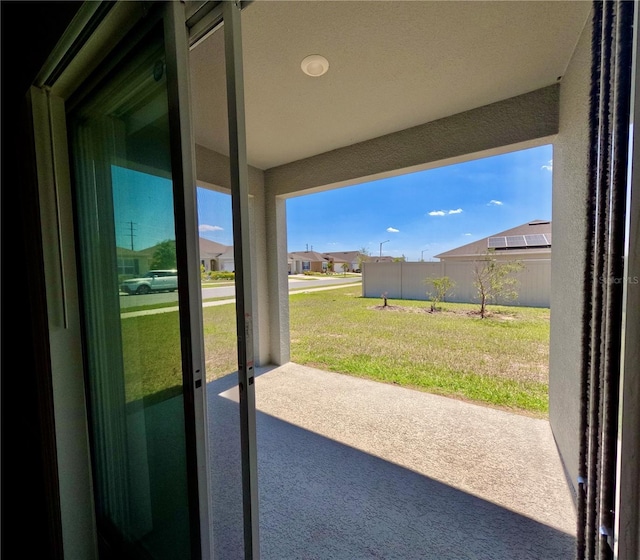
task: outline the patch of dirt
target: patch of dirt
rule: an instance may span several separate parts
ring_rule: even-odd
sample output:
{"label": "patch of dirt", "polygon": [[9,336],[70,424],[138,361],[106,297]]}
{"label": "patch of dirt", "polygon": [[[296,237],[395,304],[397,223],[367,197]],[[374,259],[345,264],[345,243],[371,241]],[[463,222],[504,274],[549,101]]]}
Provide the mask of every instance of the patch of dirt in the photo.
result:
{"label": "patch of dirt", "polygon": [[391,305],[383,306],[385,305],[379,305],[377,306],[373,306],[368,308],[371,309],[381,311],[394,311],[399,312],[422,313],[430,313],[429,308],[414,307],[410,307]]}
{"label": "patch of dirt", "polygon": [[[468,316],[480,318],[480,312],[475,310],[469,311],[453,311],[440,309],[436,311],[431,311],[430,307],[413,307],[394,305],[378,305],[369,307],[367,308],[370,309],[380,311],[392,311],[410,313],[420,313],[445,315],[454,316]],[[510,315],[486,311],[485,314],[485,318],[492,318],[496,320],[511,321],[517,320],[517,318]]]}

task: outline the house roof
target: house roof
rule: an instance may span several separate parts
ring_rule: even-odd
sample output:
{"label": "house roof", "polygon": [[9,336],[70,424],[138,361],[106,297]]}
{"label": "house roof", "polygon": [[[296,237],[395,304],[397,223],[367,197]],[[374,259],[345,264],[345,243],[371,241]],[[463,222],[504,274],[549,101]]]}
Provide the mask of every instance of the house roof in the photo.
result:
{"label": "house roof", "polygon": [[308,261],[313,262],[325,262],[331,259],[325,254],[314,251],[302,251],[300,252],[293,252],[289,253],[289,257],[296,258],[300,260]]}
{"label": "house roof", "polygon": [[341,263],[343,261],[348,262],[356,262],[358,258],[361,254],[364,258],[367,255],[364,255],[358,251],[343,251],[341,252],[328,252],[324,254],[333,257],[336,261],[340,260]]}
{"label": "house roof", "polygon": [[301,252],[290,252],[288,255],[289,259],[297,259],[305,261],[314,262],[327,262],[332,261],[335,263],[350,262],[343,258],[336,257],[329,253],[321,253],[314,251],[305,251]]}
{"label": "house roof", "polygon": [[495,249],[501,251],[507,251],[511,253],[520,253],[524,252],[531,253],[550,252],[551,238],[551,221],[541,220],[535,220],[495,234],[439,254],[434,257],[440,259],[444,258],[470,256],[475,256],[483,254],[489,249],[489,239],[541,234],[544,235],[549,244],[548,246],[531,246],[527,247],[522,245],[511,247],[506,246]]}
{"label": "house roof", "polygon": [[227,252],[233,246],[224,245],[217,242],[213,241],[200,237],[199,242],[200,258],[215,258]]}

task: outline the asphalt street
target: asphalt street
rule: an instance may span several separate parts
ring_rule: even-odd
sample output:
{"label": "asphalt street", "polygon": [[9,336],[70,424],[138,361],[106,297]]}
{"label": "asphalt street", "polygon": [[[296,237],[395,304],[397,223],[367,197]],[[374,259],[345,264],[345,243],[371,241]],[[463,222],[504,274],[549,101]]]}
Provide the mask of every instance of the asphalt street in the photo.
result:
{"label": "asphalt street", "polygon": [[[120,308],[123,309],[158,303],[177,302],[178,298],[177,292],[163,292],[144,295],[129,295],[122,293],[120,295]],[[361,277],[343,277],[339,276],[333,277],[325,277],[309,279],[305,278],[304,279],[293,277],[289,279],[289,290],[295,290],[306,288],[313,288],[324,287],[361,282]],[[235,297],[235,287],[231,285],[216,287],[207,287],[202,289],[202,296],[203,300],[214,298],[228,297],[231,298]]]}

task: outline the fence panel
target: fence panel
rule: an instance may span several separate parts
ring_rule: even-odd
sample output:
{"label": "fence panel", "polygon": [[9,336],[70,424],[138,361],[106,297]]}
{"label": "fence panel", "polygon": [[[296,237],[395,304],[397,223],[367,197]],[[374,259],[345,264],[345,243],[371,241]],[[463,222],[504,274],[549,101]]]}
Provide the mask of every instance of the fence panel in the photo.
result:
{"label": "fence panel", "polygon": [[364,297],[380,298],[382,294],[386,292],[389,298],[402,299],[402,293],[401,279],[402,271],[401,263],[387,262],[379,263],[363,262],[362,278],[363,293]]}
{"label": "fence panel", "polygon": [[[363,297],[379,298],[386,291],[389,298],[419,300],[428,300],[427,292],[432,288],[425,282],[428,277],[448,276],[456,283],[451,295],[446,297],[446,301],[461,303],[477,303],[477,291],[474,285],[474,271],[476,262],[416,262],[406,263],[401,262],[377,263],[370,262],[363,265]],[[525,268],[516,275],[519,281],[518,298],[514,301],[497,301],[496,303],[519,306],[550,307],[551,277],[551,260],[521,260]]]}

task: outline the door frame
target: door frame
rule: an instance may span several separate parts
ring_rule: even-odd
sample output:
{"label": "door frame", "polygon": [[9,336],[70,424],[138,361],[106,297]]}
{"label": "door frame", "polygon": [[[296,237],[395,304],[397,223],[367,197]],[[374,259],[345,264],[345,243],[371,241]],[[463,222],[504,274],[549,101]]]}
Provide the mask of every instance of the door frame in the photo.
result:
{"label": "door frame", "polygon": [[234,248],[236,252],[238,336],[245,558],[258,559],[257,456],[255,430],[255,396],[251,318],[251,284],[246,151],[242,76],[239,2],[84,2],[43,66],[27,95],[31,110],[31,133],[35,148],[42,237],[48,241],[43,247],[44,272],[47,288],[47,309],[55,425],[55,445],[57,457],[62,541],[65,555],[97,559],[97,529],[94,509],[84,366],[81,353],[82,339],[71,192],[71,178],[67,141],[65,102],[139,21],[159,4],[164,4],[165,43],[172,138],[171,149],[176,194],[181,193],[176,220],[179,265],[187,272],[179,290],[181,326],[188,339],[188,350],[182,352],[185,381],[185,415],[193,420],[187,434],[188,455],[194,457],[189,468],[191,503],[196,503],[200,522],[196,530],[198,557],[211,558],[214,552],[210,528],[210,496],[206,396],[202,323],[202,298],[200,286],[194,140],[191,125],[188,56],[190,48],[194,48],[196,34],[201,40],[227,19],[226,43],[228,102],[232,151],[231,166],[234,206]]}

